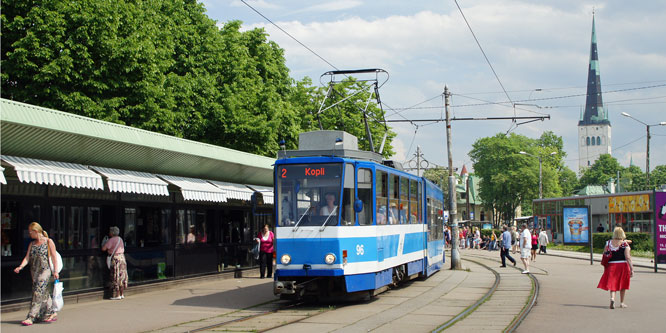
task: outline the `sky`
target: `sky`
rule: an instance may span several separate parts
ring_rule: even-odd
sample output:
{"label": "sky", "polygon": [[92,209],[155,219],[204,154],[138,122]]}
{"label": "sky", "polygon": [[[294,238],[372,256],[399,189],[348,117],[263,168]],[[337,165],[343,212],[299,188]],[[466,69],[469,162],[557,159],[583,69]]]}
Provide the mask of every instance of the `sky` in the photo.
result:
{"label": "sky", "polygon": [[[444,85],[451,91],[451,117],[522,117],[550,115],[550,119],[514,126],[511,120],[452,121],[453,167],[473,169],[468,155],[474,141],[508,131],[537,139],[544,131],[552,131],[563,138],[566,166],[578,173],[577,124],[584,109],[593,15],[595,19],[603,100],[612,128],[612,154],[625,168],[631,162],[645,171],[646,160],[646,125],[620,114],[624,112],[648,125],[666,121],[666,0],[628,1],[545,0],[539,1],[503,0],[458,0],[459,9],[454,0],[422,1],[387,0],[381,1],[337,0],[330,1],[246,0],[248,4],[315,53],[308,50],[239,0],[204,0],[208,15],[220,26],[232,20],[243,21],[243,29],[264,28],[270,39],[283,48],[291,77],[299,80],[308,75],[316,85],[323,73],[336,69],[382,68],[390,74],[389,79],[379,91],[389,119],[433,119],[442,117]],[[412,167],[416,146],[420,147],[429,165],[447,165],[445,124],[440,123],[390,123],[397,136],[393,142],[396,160]],[[666,165],[666,126],[650,126],[650,170],[659,165]]]}

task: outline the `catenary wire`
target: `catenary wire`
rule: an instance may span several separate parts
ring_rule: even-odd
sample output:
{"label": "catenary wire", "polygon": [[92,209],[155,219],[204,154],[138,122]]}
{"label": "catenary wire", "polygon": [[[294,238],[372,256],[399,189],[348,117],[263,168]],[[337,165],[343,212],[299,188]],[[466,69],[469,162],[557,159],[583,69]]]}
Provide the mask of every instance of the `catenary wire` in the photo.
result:
{"label": "catenary wire", "polygon": [[340,69],[335,66],[314,51],[303,43],[301,42],[286,31],[267,17],[250,5],[244,0],[241,0],[243,3],[273,25],[292,39],[298,43],[317,57],[333,68],[339,71]]}
{"label": "catenary wire", "polygon": [[471,33],[475,40],[484,57],[486,61],[490,67],[499,84],[504,92],[508,100],[511,101],[511,99],[508,93],[504,87],[499,77],[493,67],[481,45],[464,14],[462,10],[457,1],[458,0],[454,0],[454,1],[462,16]]}

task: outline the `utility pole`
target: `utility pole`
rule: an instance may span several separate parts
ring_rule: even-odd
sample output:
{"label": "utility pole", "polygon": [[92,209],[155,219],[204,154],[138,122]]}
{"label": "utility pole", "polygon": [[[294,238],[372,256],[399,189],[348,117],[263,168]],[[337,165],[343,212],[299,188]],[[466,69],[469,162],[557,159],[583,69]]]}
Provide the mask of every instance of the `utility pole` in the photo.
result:
{"label": "utility pole", "polygon": [[446,85],[444,90],[445,100],[446,126],[448,159],[449,179],[448,189],[449,187],[449,213],[452,230],[451,245],[452,243],[451,256],[451,269],[459,270],[462,269],[461,260],[459,250],[459,230],[457,220],[456,194],[455,187],[455,178],[453,174],[453,167],[451,129],[451,122],[449,108],[449,102],[450,94]]}
{"label": "utility pole", "polygon": [[646,124],[647,132],[647,137],[646,158],[646,190],[651,190],[649,176],[650,178],[649,170],[650,170],[649,166],[650,156],[650,152],[649,147],[650,149],[650,138],[651,140],[650,131],[650,126]]}

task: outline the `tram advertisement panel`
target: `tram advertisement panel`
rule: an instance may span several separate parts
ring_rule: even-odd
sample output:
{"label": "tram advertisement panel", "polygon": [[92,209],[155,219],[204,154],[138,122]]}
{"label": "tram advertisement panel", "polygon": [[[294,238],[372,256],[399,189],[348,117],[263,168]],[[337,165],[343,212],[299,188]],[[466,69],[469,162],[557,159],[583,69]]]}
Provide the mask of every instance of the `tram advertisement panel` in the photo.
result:
{"label": "tram advertisement panel", "polygon": [[563,207],[563,214],[564,244],[585,244],[589,243],[589,207]]}
{"label": "tram advertisement panel", "polygon": [[656,231],[655,235],[656,249],[655,253],[656,259],[658,264],[666,264],[666,192],[655,192],[655,227]]}

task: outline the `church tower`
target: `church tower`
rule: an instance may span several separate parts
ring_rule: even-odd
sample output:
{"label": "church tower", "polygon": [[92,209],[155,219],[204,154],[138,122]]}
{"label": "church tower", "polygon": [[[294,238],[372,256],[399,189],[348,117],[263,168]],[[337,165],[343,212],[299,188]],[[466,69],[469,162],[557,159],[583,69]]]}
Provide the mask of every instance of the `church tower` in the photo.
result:
{"label": "church tower", "polygon": [[598,57],[594,15],[593,14],[591,45],[587,84],[587,95],[585,109],[578,124],[579,146],[579,174],[589,167],[603,154],[611,154],[611,125],[608,118],[608,114],[603,105],[600,78],[599,62]]}

